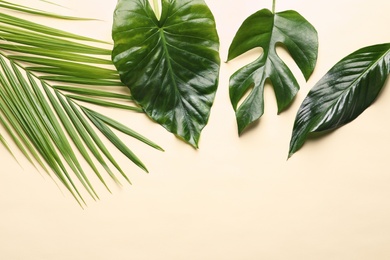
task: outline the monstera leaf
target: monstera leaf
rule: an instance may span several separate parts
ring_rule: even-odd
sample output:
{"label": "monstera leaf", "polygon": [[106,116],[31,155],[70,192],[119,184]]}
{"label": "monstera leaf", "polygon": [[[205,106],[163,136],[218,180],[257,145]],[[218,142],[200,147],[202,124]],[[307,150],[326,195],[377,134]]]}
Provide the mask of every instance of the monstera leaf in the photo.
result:
{"label": "monstera leaf", "polygon": [[209,9],[203,0],[162,0],[162,15],[158,18],[147,0],[119,0],[114,15],[113,33],[114,47],[112,57],[114,63],[119,72],[122,82],[128,86],[135,100],[149,116],[168,130],[197,148],[201,131],[207,123],[217,87],[220,63],[219,52],[219,41],[213,16]]}
{"label": "monstera leaf", "polygon": [[[299,85],[290,70],[277,54],[276,47],[279,43],[287,49],[307,80],[313,71],[317,60],[318,44],[317,32],[311,24],[295,11],[287,11],[274,13],[267,9],[263,9],[255,13],[246,19],[237,32],[230,46],[228,56],[228,61],[256,47],[261,47],[263,51],[261,56],[253,62],[240,69],[231,76],[230,81],[230,96],[231,102],[236,113],[239,134],[251,123],[261,117],[264,111],[264,100],[263,96],[264,86],[267,79],[271,81],[274,88],[278,106],[279,113],[290,104],[299,89]],[[247,95],[243,102],[239,105],[240,101]]]}
{"label": "monstera leaf", "polygon": [[319,132],[334,129],[350,122],[360,115],[376,98],[383,86],[390,71],[390,43],[376,45],[363,48],[349,55],[340,61],[332,68],[327,73],[312,89],[304,100],[297,114],[294,125],[290,146],[289,157],[299,149],[304,143],[308,135],[313,132]]}

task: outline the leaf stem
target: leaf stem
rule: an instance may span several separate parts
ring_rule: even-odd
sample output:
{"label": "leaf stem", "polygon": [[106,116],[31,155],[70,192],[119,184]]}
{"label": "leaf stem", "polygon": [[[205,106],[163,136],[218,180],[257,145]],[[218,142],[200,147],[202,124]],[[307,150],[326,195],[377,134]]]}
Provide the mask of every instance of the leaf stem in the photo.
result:
{"label": "leaf stem", "polygon": [[273,0],[272,11],[273,14],[275,14],[275,10],[276,0]]}

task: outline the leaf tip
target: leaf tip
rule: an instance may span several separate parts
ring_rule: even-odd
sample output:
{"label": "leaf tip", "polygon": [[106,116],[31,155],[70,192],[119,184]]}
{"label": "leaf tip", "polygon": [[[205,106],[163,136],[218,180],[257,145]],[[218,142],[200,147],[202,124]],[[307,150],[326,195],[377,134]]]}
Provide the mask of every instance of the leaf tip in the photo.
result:
{"label": "leaf tip", "polygon": [[161,147],[157,145],[156,144],[155,149],[156,149],[162,152],[165,152],[165,150]]}
{"label": "leaf tip", "polygon": [[146,166],[142,164],[138,166],[140,167],[140,168],[147,173],[149,173],[149,171],[146,167]]}
{"label": "leaf tip", "polygon": [[291,158],[294,153],[295,152],[290,151],[288,154],[286,161],[287,161]]}
{"label": "leaf tip", "polygon": [[198,150],[199,148],[199,147],[198,143],[190,143],[194,149]]}

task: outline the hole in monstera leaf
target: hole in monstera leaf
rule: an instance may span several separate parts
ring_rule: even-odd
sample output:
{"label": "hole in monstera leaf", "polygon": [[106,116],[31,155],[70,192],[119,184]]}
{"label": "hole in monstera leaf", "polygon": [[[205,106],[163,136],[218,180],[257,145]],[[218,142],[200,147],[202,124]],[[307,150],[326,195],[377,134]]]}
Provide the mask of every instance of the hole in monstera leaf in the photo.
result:
{"label": "hole in monstera leaf", "polygon": [[253,90],[255,85],[253,82],[247,89],[241,98],[237,105],[237,109],[239,107],[246,101]]}

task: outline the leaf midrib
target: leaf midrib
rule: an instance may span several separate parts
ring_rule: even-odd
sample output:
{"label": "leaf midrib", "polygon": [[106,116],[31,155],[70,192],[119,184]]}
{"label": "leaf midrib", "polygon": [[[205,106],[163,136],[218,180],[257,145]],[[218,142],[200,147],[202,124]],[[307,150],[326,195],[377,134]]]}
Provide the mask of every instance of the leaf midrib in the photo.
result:
{"label": "leaf midrib", "polygon": [[[180,91],[176,82],[174,72],[173,74],[173,69],[171,61],[172,58],[171,57],[168,50],[167,45],[168,44],[165,35],[164,30],[163,28],[159,28],[159,32],[162,42],[163,52],[167,59],[168,73],[174,88],[176,95],[182,96],[180,95]],[[188,115],[189,117],[187,110],[184,105],[182,100],[180,97],[180,105],[186,116],[185,118],[187,122],[189,122],[188,126],[190,126],[192,125],[190,120],[188,120]]]}
{"label": "leaf midrib", "polygon": [[341,91],[341,93],[338,98],[333,101],[331,105],[322,113],[319,114],[320,118],[319,122],[309,131],[311,132],[316,131],[316,127],[317,129],[320,125],[323,119],[323,116],[327,114],[327,112],[331,109],[339,102],[340,98],[344,96],[347,91],[349,92],[351,88],[353,88],[356,84],[356,82],[358,82],[369,73],[372,69],[374,67],[381,61],[385,58],[384,57],[390,53],[390,49],[389,49],[374,62],[365,69],[363,71],[357,78],[353,80],[351,84],[345,90]]}
{"label": "leaf midrib", "polygon": [[171,57],[168,50],[167,45],[167,41],[164,32],[163,28],[159,28],[159,33],[162,41],[162,45],[164,54],[167,58],[168,72],[170,77],[174,84],[175,90],[178,91],[178,88],[176,83],[174,79],[174,76],[172,72],[173,70],[171,62]]}

